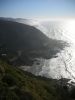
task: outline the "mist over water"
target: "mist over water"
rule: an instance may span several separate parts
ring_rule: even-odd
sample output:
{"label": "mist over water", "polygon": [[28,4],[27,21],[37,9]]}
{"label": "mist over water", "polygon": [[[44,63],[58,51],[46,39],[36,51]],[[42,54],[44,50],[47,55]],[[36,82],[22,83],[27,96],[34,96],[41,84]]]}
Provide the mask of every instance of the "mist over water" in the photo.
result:
{"label": "mist over water", "polygon": [[44,34],[50,38],[54,39],[61,40],[65,41],[69,43],[69,46],[65,47],[64,50],[63,50],[55,55],[57,56],[51,59],[41,59],[43,58],[38,59],[39,64],[36,63],[38,62],[34,62],[33,66],[32,67],[28,66],[26,67],[22,66],[22,69],[23,67],[25,71],[26,70],[33,73],[33,74],[38,75],[44,76],[50,78],[50,77],[53,78],[58,78],[58,79],[62,77],[65,78],[69,78],[73,80],[74,82],[75,76],[75,27],[74,29],[75,24],[75,20],[70,20],[66,21],[44,21],[40,22],[36,25],[34,26],[37,28],[41,30]]}

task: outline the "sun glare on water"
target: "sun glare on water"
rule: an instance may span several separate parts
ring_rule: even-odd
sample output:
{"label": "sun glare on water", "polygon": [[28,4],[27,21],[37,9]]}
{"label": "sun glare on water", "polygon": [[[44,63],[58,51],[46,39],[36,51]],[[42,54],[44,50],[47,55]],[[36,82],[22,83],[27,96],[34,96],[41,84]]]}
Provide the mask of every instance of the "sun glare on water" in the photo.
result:
{"label": "sun glare on water", "polygon": [[67,37],[71,42],[75,44],[75,19],[67,19],[69,20],[64,20],[63,23],[63,35]]}

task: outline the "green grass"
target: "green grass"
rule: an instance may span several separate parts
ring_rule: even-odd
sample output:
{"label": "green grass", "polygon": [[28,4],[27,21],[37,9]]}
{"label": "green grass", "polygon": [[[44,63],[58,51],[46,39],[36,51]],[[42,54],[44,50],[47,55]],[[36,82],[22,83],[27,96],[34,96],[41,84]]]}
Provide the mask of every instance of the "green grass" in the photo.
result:
{"label": "green grass", "polygon": [[17,68],[6,63],[2,61],[0,61],[0,100],[70,100],[65,97],[68,97],[63,94],[63,97],[62,94],[62,89],[58,88],[59,86],[57,85],[57,81],[52,79],[49,79],[42,77],[39,76],[37,77],[27,72],[25,72]]}

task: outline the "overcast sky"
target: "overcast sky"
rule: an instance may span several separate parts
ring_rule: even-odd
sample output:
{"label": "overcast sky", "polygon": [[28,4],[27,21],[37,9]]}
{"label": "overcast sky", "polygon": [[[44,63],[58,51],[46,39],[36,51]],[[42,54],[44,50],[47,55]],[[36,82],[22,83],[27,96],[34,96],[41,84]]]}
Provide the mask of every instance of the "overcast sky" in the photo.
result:
{"label": "overcast sky", "polygon": [[75,17],[75,0],[0,0],[0,17],[7,17],[22,18],[42,18],[57,17]]}

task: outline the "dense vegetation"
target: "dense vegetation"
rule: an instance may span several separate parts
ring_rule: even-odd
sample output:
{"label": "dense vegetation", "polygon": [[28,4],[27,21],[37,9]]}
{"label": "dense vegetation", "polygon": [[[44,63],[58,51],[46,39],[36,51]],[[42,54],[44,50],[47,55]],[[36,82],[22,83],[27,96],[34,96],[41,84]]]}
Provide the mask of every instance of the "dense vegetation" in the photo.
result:
{"label": "dense vegetation", "polygon": [[[38,77],[35,76],[27,72],[23,72],[23,71],[15,67],[11,66],[3,61],[0,61],[0,100],[73,100],[75,99],[74,93],[75,95],[75,91],[73,88],[73,92],[72,94],[70,93],[69,95],[68,89],[67,91],[67,87],[64,88],[60,85],[58,85],[58,81],[56,80],[51,79],[47,79],[43,77],[38,76]],[[74,98],[74,99],[71,99],[71,97]],[[70,97],[70,94],[72,95]]]}

